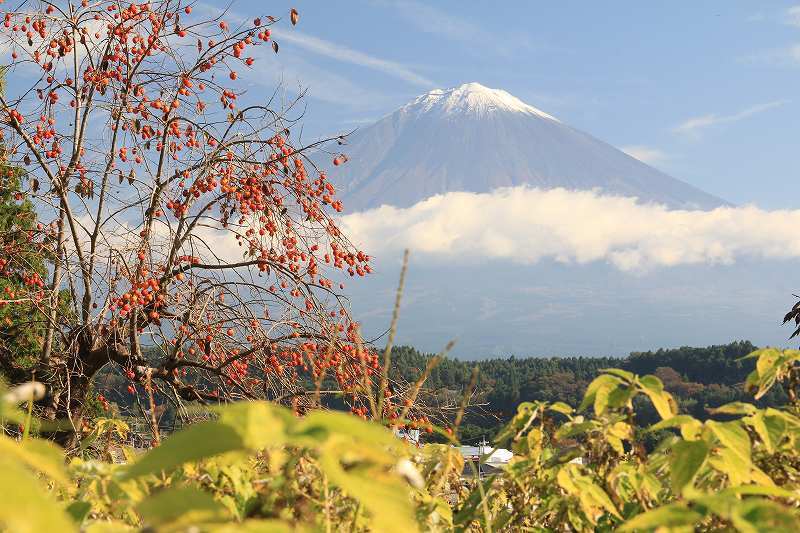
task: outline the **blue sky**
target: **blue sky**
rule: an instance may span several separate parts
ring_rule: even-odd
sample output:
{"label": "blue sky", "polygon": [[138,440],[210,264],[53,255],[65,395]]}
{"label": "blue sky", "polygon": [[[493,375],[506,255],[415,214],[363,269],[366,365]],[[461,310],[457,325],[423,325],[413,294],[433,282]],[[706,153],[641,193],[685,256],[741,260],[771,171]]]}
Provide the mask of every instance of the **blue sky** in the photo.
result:
{"label": "blue sky", "polygon": [[[354,2],[271,2],[270,14],[283,15],[293,6],[301,12],[296,29],[282,23],[276,33],[281,52],[250,73],[266,86],[281,78],[290,90],[299,83],[310,90],[304,130],[311,136],[346,131],[375,120],[429,89],[476,81],[493,88],[500,88],[613,145],[631,150],[658,168],[737,204],[753,203],[767,209],[796,207],[795,191],[800,163],[800,95],[800,6],[791,2],[678,2],[664,3],[504,2],[489,4],[441,1],[424,3],[413,0],[366,0]],[[231,7],[239,14],[249,16],[262,13],[261,1],[238,1]]]}

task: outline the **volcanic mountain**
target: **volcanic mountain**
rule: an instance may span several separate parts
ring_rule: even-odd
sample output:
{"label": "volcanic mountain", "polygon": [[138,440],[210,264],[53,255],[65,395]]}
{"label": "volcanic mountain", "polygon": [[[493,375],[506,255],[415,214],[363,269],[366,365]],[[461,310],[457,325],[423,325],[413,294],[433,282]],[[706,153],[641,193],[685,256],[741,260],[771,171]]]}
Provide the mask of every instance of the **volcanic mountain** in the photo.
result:
{"label": "volcanic mountain", "polygon": [[342,191],[341,196],[349,213],[386,204],[407,207],[434,195],[455,191],[488,192],[501,187],[526,186],[546,189],[559,187],[577,190],[598,190],[602,193],[636,197],[641,201],[659,203],[675,209],[708,209],[728,204],[722,200],[649,166],[606,143],[563,123],[554,117],[525,103],[503,90],[491,89],[475,82],[444,90],[438,89],[420,96],[377,122],[358,131],[348,138],[346,152],[350,160],[330,173]]}

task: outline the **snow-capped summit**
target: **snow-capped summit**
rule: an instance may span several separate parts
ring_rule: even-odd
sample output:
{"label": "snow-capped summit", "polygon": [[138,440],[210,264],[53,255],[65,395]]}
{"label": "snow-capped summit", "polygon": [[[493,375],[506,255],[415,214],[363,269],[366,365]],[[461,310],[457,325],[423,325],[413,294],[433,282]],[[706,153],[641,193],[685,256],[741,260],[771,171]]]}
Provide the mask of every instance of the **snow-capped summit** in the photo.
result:
{"label": "snow-capped summit", "polygon": [[545,119],[557,121],[556,118],[532,106],[527,104],[505,91],[486,87],[475,81],[445,90],[441,89],[436,89],[420,96],[401,108],[399,112],[408,113],[437,113],[447,115],[451,115],[463,112],[484,115],[496,111],[518,112],[535,115]]}
{"label": "snow-capped summit", "polygon": [[352,212],[387,204],[404,208],[434,195],[455,191],[488,192],[502,187],[525,186],[547,189],[559,187],[580,190],[598,190],[604,193],[634,197],[642,201],[660,203],[672,208],[704,209],[727,205],[724,201],[663,173],[603,142],[562,122],[502,90],[488,88],[478,83],[469,83],[450,89],[439,89],[423,94],[377,122],[352,134],[343,150],[349,155],[349,162],[330,171],[339,188],[346,210]]}

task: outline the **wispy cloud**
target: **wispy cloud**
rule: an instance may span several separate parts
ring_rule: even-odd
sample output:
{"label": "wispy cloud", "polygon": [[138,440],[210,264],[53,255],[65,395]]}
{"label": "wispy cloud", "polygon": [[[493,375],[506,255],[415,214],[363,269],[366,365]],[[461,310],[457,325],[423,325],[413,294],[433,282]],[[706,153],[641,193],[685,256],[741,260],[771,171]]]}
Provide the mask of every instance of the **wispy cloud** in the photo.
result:
{"label": "wispy cloud", "polygon": [[[514,52],[518,52],[520,48],[530,48],[532,44],[529,35],[516,32],[506,31],[499,35],[486,29],[480,22],[480,15],[474,21],[450,11],[445,11],[434,6],[434,2],[422,2],[415,0],[373,0],[373,4],[390,7],[406,21],[417,29],[428,34],[436,35],[451,41],[473,45],[480,42],[480,47],[470,46],[466,49],[469,53],[487,49],[502,56],[508,56]],[[480,10],[474,12],[479,15]]]}
{"label": "wispy cloud", "polygon": [[474,41],[485,36],[485,31],[477,24],[457,15],[414,0],[390,0],[377,3],[384,5],[388,5],[394,8],[408,21],[421,31],[442,36],[448,39],[458,41]]}
{"label": "wispy cloud", "polygon": [[[403,64],[373,56],[346,46],[306,34],[293,28],[274,26],[270,28],[273,36],[282,46],[279,54],[273,54],[267,45],[257,51],[258,61],[249,80],[252,83],[271,87],[275,82],[282,82],[288,85],[297,85],[306,89],[311,97],[326,101],[351,107],[374,109],[385,107],[388,103],[386,95],[369,89],[336,72],[331,68],[326,68],[314,63],[309,56],[318,55],[338,61],[357,65],[375,70],[417,86],[431,88],[437,86],[435,82],[415,72]],[[237,24],[249,24],[249,19],[241,14],[226,10],[206,2],[198,2],[195,6],[196,11],[210,18],[224,14],[227,19]]]}
{"label": "wispy cloud", "polygon": [[661,150],[656,148],[643,145],[630,145],[621,147],[621,150],[631,156],[647,164],[656,165],[664,162],[669,159],[669,156]]}
{"label": "wispy cloud", "polygon": [[372,69],[414,85],[426,88],[436,87],[437,85],[434,81],[415,72],[403,64],[373,56],[357,50],[294,30],[288,30],[273,28],[273,34],[276,40],[291,43],[310,52],[343,62],[349,63]]}
{"label": "wispy cloud", "polygon": [[788,100],[778,100],[753,106],[736,113],[728,115],[708,114],[690,118],[673,128],[673,132],[692,136],[697,136],[701,130],[713,126],[720,124],[737,122],[772,109],[780,107],[788,103]]}
{"label": "wispy cloud", "polygon": [[292,57],[291,61],[284,61],[282,57],[263,46],[264,50],[257,51],[257,61],[252,71],[242,73],[243,79],[256,85],[264,86],[271,90],[280,85],[292,93],[299,93],[302,89],[309,97],[347,107],[359,109],[384,109],[391,101],[384,95],[356,83],[344,76],[325,68],[316,65],[299,56]]}
{"label": "wispy cloud", "polygon": [[755,65],[763,65],[775,67],[795,67],[800,66],[800,43],[795,43],[785,46],[761,51],[746,55],[740,58],[742,62]]}
{"label": "wispy cloud", "polygon": [[663,206],[638,204],[634,198],[604,196],[591,191],[543,190],[524,188],[510,188],[484,194],[461,192],[435,196],[408,208],[384,207],[343,217],[341,221],[345,233],[357,244],[377,256],[394,256],[409,247],[417,254],[448,261],[497,259],[529,264],[548,259],[569,263],[607,262],[624,271],[641,271],[651,268],[695,264],[729,264],[741,258],[784,259],[800,257],[800,237],[794,229],[800,224],[800,210],[765,211],[751,206],[733,208],[725,207],[709,211],[669,210]]}

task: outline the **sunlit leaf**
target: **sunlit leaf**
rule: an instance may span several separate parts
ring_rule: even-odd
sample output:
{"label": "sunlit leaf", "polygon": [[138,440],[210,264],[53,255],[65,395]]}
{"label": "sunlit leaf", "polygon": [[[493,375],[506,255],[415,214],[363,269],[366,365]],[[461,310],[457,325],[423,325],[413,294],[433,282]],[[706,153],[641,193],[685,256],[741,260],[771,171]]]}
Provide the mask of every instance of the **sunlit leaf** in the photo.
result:
{"label": "sunlit leaf", "polygon": [[672,395],[665,391],[662,383],[657,377],[648,375],[640,378],[639,383],[641,389],[649,398],[655,408],[662,419],[669,419],[678,414],[677,405]]}
{"label": "sunlit leaf", "polygon": [[0,499],[0,526],[5,531],[17,533],[66,532],[77,531],[77,526],[65,511],[52,498],[41,482],[35,478],[34,474],[16,462],[16,458],[3,455],[0,458],[0,486],[5,488]]}
{"label": "sunlit leaf", "polygon": [[740,421],[721,422],[713,421],[707,421],[706,425],[714,435],[725,447],[729,449],[743,462],[748,465],[751,463],[751,442],[748,434]]}
{"label": "sunlit leaf", "polygon": [[245,442],[241,434],[229,426],[215,421],[194,424],[170,436],[160,446],[149,451],[123,472],[122,479],[130,479],[163,471],[169,471],[186,462],[195,461],[231,451],[246,449]]}
{"label": "sunlit leaf", "polygon": [[0,435],[0,454],[20,462],[35,470],[45,474],[63,485],[68,485],[69,481],[64,464],[64,453],[62,449],[48,441],[34,439],[19,443],[4,436]]}
{"label": "sunlit leaf", "polygon": [[758,410],[754,405],[742,402],[732,402],[709,410],[710,413],[715,414],[742,415],[749,415],[754,413]]}
{"label": "sunlit leaf", "polygon": [[584,411],[591,405],[595,405],[597,394],[599,390],[607,390],[620,384],[621,380],[613,376],[606,374],[602,374],[592,381],[587,388],[582,402],[577,411]]}

